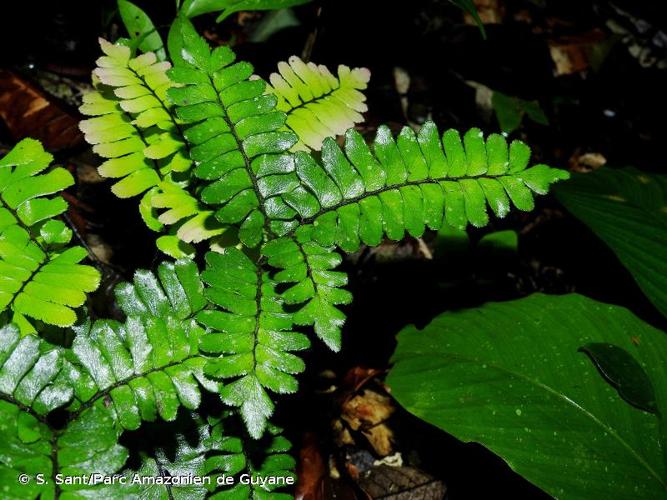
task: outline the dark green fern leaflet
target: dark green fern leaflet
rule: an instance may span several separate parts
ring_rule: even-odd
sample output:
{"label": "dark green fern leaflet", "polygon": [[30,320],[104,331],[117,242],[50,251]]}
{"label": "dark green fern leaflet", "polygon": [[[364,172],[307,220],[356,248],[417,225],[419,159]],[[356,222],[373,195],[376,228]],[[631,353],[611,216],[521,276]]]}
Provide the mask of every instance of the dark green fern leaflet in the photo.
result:
{"label": "dark green fern leaflet", "polygon": [[300,309],[293,314],[294,323],[300,325],[312,325],[317,335],[334,351],[339,351],[341,346],[341,329],[345,320],[345,315],[337,306],[351,303],[352,299],[350,292],[341,288],[347,284],[347,274],[334,270],[342,261],[341,256],[331,247],[324,247],[311,239],[312,227],[304,227],[297,237],[284,237],[272,240],[263,247],[262,252],[268,259],[268,264],[280,270],[273,278],[280,283],[289,284],[289,288],[281,294],[281,299],[290,305],[303,305]]}
{"label": "dark green fern leaflet", "polygon": [[39,142],[32,139],[24,139],[0,161],[0,313],[7,310],[10,314],[9,319],[18,325],[23,333],[34,333],[35,329],[25,316],[47,323],[60,326],[71,326],[76,320],[75,309],[85,302],[87,292],[95,291],[99,283],[99,273],[92,267],[78,264],[88,255],[85,250],[78,246],[68,247],[73,233],[58,216],[67,210],[67,203],[58,193],[75,183],[68,170],[58,167],[46,171],[52,158],[43,148]]}
{"label": "dark green fern leaflet", "polygon": [[456,130],[448,130],[441,137],[434,123],[428,121],[416,135],[409,127],[404,127],[395,141],[387,127],[380,127],[372,147],[368,146],[357,132],[348,130],[343,151],[331,138],[324,141],[320,163],[304,152],[296,152],[291,170],[287,170],[272,178],[272,185],[281,186],[282,192],[265,200],[272,219],[270,226],[278,235],[304,231],[306,227],[313,226],[309,238],[324,246],[336,245],[346,251],[355,251],[361,244],[378,245],[385,236],[397,241],[407,234],[420,237],[426,228],[437,229],[444,223],[463,228],[469,223],[480,228],[489,222],[488,205],[497,217],[505,217],[512,205],[521,210],[530,210],[534,207],[533,194],[545,194],[552,183],[568,177],[567,172],[540,164],[529,168],[530,148],[521,141],[513,141],[509,146],[503,136],[492,134],[485,140],[480,130],[471,128],[462,139]]}
{"label": "dark green fern leaflet", "polygon": [[265,500],[292,500],[292,495],[276,491],[284,488],[286,478],[291,478],[294,485],[296,477],[293,471],[296,465],[294,458],[289,453],[292,444],[281,434],[281,429],[269,424],[266,435],[259,441],[248,441],[238,436],[231,425],[233,418],[227,417],[211,419],[209,436],[205,444],[209,451],[205,463],[205,472],[216,478],[223,474],[238,478],[253,478],[252,484],[243,484],[240,480],[228,487],[218,487],[210,498],[221,500],[244,500],[248,499]]}
{"label": "dark green fern leaflet", "polygon": [[[234,412],[226,411],[221,415],[215,414],[206,418],[196,413],[180,413],[176,421],[167,423],[149,424],[145,430],[150,434],[148,441],[157,442],[151,453],[142,457],[141,464],[136,468],[127,467],[120,473],[127,478],[127,485],[111,485],[96,489],[95,494],[101,498],[140,498],[162,500],[168,498],[193,500],[207,498],[245,500],[249,499],[286,500],[294,497],[278,491],[294,483],[296,478],[293,472],[295,461],[288,453],[291,448],[290,442],[280,434],[280,430],[271,424],[262,440],[248,440]],[[207,477],[207,483],[200,485],[144,485],[131,482],[136,475],[149,478],[162,475]],[[223,474],[236,480],[233,485],[227,485],[222,479]]]}
{"label": "dark green fern leaflet", "polygon": [[206,256],[207,266],[201,277],[207,285],[205,296],[218,308],[201,311],[196,318],[210,330],[202,339],[201,351],[218,355],[206,365],[206,374],[212,378],[235,379],[221,389],[221,398],[225,403],[240,408],[241,414],[251,436],[260,438],[274,409],[268,390],[279,394],[296,392],[298,385],[293,375],[304,370],[303,361],[290,352],[308,348],[310,344],[303,334],[292,332],[293,320],[292,315],[284,311],[282,300],[275,290],[276,282],[271,279],[268,272],[259,267],[237,248],[226,248],[223,253],[210,252]]}
{"label": "dark green fern leaflet", "polygon": [[[20,337],[18,329],[12,325],[0,329],[0,420],[3,430],[3,438],[0,442],[0,479],[3,485],[3,498],[36,498],[41,494],[43,498],[55,498],[71,487],[55,485],[55,474],[80,475],[96,472],[111,474],[120,469],[127,458],[127,451],[117,443],[121,430],[101,399],[61,429],[53,429],[46,417],[49,412],[67,403],[73,396],[73,386],[76,382],[77,370],[65,357],[60,349],[53,348],[35,336]],[[28,474],[32,480],[24,486],[16,480],[20,474]],[[37,474],[43,474],[47,484],[38,484],[34,479]]]}
{"label": "dark green fern leaflet", "polygon": [[276,96],[265,94],[266,82],[251,78],[254,68],[246,62],[234,63],[235,55],[228,47],[219,47],[211,50],[205,40],[201,38],[187,20],[179,21],[181,53],[175,58],[175,67],[168,71],[170,79],[182,86],[169,89],[168,95],[175,104],[178,118],[189,125],[184,135],[191,145],[191,157],[197,165],[193,174],[210,183],[202,190],[200,198],[205,204],[216,207],[215,218],[225,225],[239,226],[239,238],[245,246],[254,247],[262,240],[266,222],[267,209],[264,199],[275,194],[275,186],[268,183],[265,177],[276,171],[280,172],[289,167],[291,156],[281,153],[286,151],[298,141],[292,132],[282,130],[286,119],[285,113],[276,110]]}
{"label": "dark green fern leaflet", "polygon": [[[138,428],[142,421],[157,419],[174,420],[179,406],[194,410],[200,403],[200,384],[214,392],[219,388],[203,374],[205,360],[198,354],[198,344],[202,331],[192,318],[205,304],[196,268],[192,262],[160,265],[157,276],[146,272],[137,272],[134,283],[121,286],[117,293],[118,303],[127,316],[126,322],[105,321],[87,322],[77,328],[72,348],[56,348],[32,335],[21,338],[13,324],[0,330],[0,422],[7,426],[0,447],[0,477],[12,478],[2,484],[22,489],[10,490],[9,497],[25,498],[28,492],[15,481],[19,474],[76,475],[95,473],[111,474],[119,472],[127,457],[127,450],[118,444],[119,435],[125,430]],[[46,417],[53,409],[65,407],[68,416],[64,428],[52,428]],[[62,493],[50,479],[47,485],[32,484],[31,488],[50,497]]]}

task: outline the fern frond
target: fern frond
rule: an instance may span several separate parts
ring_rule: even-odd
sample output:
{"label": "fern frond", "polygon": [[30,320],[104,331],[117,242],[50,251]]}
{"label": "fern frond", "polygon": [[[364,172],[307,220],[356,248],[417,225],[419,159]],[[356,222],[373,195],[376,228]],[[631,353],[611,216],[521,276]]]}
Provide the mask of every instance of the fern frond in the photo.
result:
{"label": "fern frond", "polygon": [[[127,317],[125,323],[103,320],[76,326],[72,348],[56,348],[34,336],[20,337],[18,329],[13,325],[0,329],[0,420],[15,426],[0,445],[0,471],[10,470],[11,474],[62,473],[66,475],[78,475],[96,472],[111,474],[119,472],[127,457],[127,450],[116,443],[123,430],[137,429],[143,421],[152,421],[159,417],[168,421],[175,420],[179,406],[194,410],[200,403],[200,385],[212,391],[218,392],[218,385],[203,374],[205,362],[198,348],[203,331],[193,318],[207,303],[195,264],[187,261],[159,265],[157,274],[141,271],[135,274],[134,283],[121,285],[117,290],[117,302]],[[55,429],[46,416],[57,407],[67,410],[66,427]],[[53,493],[54,481],[40,491]]]}
{"label": "fern frond", "polygon": [[[219,418],[211,422],[209,438],[205,441],[208,452],[205,464],[205,471],[215,478],[223,474],[239,478],[244,474],[254,478],[296,478],[293,471],[296,465],[294,458],[289,453],[292,445],[281,433],[281,429],[273,425],[268,425],[268,431],[262,440],[249,442],[235,435],[228,425],[230,418]],[[288,500],[294,497],[288,494],[276,491],[283,487],[278,484],[258,484],[254,480],[251,485],[238,482],[229,488],[219,487],[210,498],[241,500],[249,499],[276,500]]]}
{"label": "fern frond", "polygon": [[273,414],[274,405],[266,390],[281,394],[295,392],[299,384],[293,375],[304,370],[303,361],[291,352],[309,348],[309,342],[306,336],[292,331],[292,315],[284,311],[282,301],[275,290],[275,283],[268,275],[237,248],[225,248],[222,253],[209,252],[206,256],[207,266],[201,277],[207,285],[205,294],[209,301],[217,306],[219,310],[205,310],[199,313],[197,319],[210,330],[202,339],[201,346],[202,351],[220,356],[209,361],[206,367],[206,374],[212,378],[235,379],[223,387],[220,398],[227,404],[239,408],[250,435],[257,439],[265,430],[268,418]]}
{"label": "fern frond", "polygon": [[140,129],[150,131],[146,137],[148,145],[143,151],[145,158],[161,161],[162,173],[187,171],[192,165],[179,123],[174,116],[166,96],[167,90],[173,85],[166,73],[171,63],[158,61],[154,53],[148,52],[133,58],[129,47],[112,44],[100,38],[100,45],[105,55],[97,59],[97,67],[92,74],[104,85],[110,87],[117,98],[120,108],[133,117],[133,123]]}
{"label": "fern frond", "polygon": [[129,48],[100,40],[104,56],[98,59],[98,65],[93,74],[98,83],[95,91],[84,96],[84,102],[80,109],[82,113],[94,117],[81,122],[80,127],[96,153],[108,159],[99,167],[100,176],[121,179],[112,186],[113,193],[122,198],[144,194],[140,204],[140,212],[148,227],[155,231],[163,231],[165,227],[171,227],[171,234],[158,239],[158,248],[175,258],[193,255],[194,249],[189,245],[222,233],[222,228],[201,203],[188,201],[187,215],[181,208],[179,217],[175,219],[173,210],[167,216],[160,212],[165,208],[175,208],[175,204],[164,204],[176,190],[183,194],[178,201],[184,201],[183,196],[191,198],[185,190],[190,181],[191,162],[187,142],[183,135],[182,124],[175,116],[172,104],[166,98],[166,91],[174,85],[166,75],[170,63],[158,62],[154,53],[146,53],[133,58]]}
{"label": "fern frond", "polygon": [[361,91],[366,89],[371,73],[365,68],[350,68],[343,65],[338,66],[337,78],[324,66],[303,62],[298,56],[291,56],[289,60],[278,64],[278,72],[270,75],[270,84],[266,89],[278,97],[277,109],[287,114],[287,126],[299,136],[299,141],[292,149],[297,150],[320,150],[325,138],[344,134],[346,130],[363,121],[362,113],[367,112],[366,99]]}
{"label": "fern frond", "polygon": [[150,196],[151,207],[158,210],[157,221],[162,224],[173,227],[174,234],[159,237],[156,242],[159,249],[173,257],[192,257],[194,249],[186,244],[212,239],[224,233],[224,229],[214,216],[214,212],[200,202],[183,187],[178,184],[170,182],[161,182]]}
{"label": "fern frond", "polygon": [[99,284],[100,275],[93,267],[78,264],[88,255],[82,247],[66,247],[73,234],[62,220],[55,218],[67,210],[67,202],[58,194],[75,182],[68,171],[60,167],[44,172],[52,159],[39,142],[32,139],[24,139],[11,150],[0,162],[0,312],[10,310],[13,314],[11,320],[19,325],[24,333],[35,331],[25,316],[58,326],[71,326],[76,320],[74,309],[85,303],[85,293],[94,291]]}
{"label": "fern frond", "polygon": [[350,129],[347,133],[343,152],[333,139],[326,139],[323,146],[321,164],[304,152],[295,152],[294,171],[285,173],[273,180],[276,184],[297,186],[280,196],[281,201],[271,200],[266,201],[286,206],[281,219],[270,225],[279,234],[288,234],[293,229],[299,232],[310,226],[312,240],[325,247],[335,245],[348,252],[356,251],[361,244],[378,245],[385,236],[398,241],[407,233],[415,237],[421,236],[427,227],[436,230],[446,221],[451,226],[463,228],[469,223],[480,228],[489,222],[488,205],[497,217],[504,217],[512,206],[525,211],[534,208],[534,194],[545,194],[552,183],[569,177],[567,172],[540,164],[529,168],[530,148],[522,141],[513,141],[509,147],[504,137],[493,133],[485,141],[479,129],[470,129],[462,139],[456,130],[447,130],[441,138],[435,125],[428,121],[417,135],[408,127],[403,128],[395,141],[387,127],[379,127],[372,151],[358,133]]}
{"label": "fern frond", "polygon": [[195,263],[182,261],[175,264],[167,263],[159,265],[157,276],[147,271],[137,271],[133,284],[126,283],[116,288],[116,301],[127,317],[125,323],[102,320],[75,327],[76,336],[71,349],[76,358],[73,362],[79,366],[81,384],[75,385],[76,400],[71,409],[77,413],[101,398],[108,397],[122,427],[126,429],[136,429],[142,420],[154,420],[158,414],[165,420],[173,420],[180,404],[191,410],[198,407],[200,400],[198,383],[214,391],[218,387],[203,375],[205,359],[199,355],[198,345],[203,332],[193,318],[206,304]]}
{"label": "fern frond", "polygon": [[[80,475],[94,472],[112,474],[121,468],[127,457],[127,451],[117,443],[120,433],[120,429],[102,403],[93,406],[62,429],[54,429],[47,418],[48,413],[66,404],[73,396],[72,384],[75,380],[72,368],[60,351],[34,336],[21,337],[17,327],[10,325],[0,329],[0,420],[3,424],[3,438],[0,442],[0,477],[3,477],[3,497],[8,498],[52,498],[59,496],[68,486],[55,485],[54,475],[58,472],[67,475]],[[46,480],[43,485],[33,480],[26,486],[15,480],[21,474],[28,474],[32,479],[38,474],[44,474]]]}
{"label": "fern frond", "polygon": [[303,305],[293,316],[294,324],[312,326],[317,336],[333,351],[339,351],[341,346],[341,329],[345,320],[345,315],[337,306],[349,304],[353,298],[349,292],[341,288],[347,284],[347,274],[334,270],[342,261],[341,256],[331,247],[324,247],[310,239],[309,228],[305,228],[297,238],[284,237],[270,241],[263,247],[262,252],[268,259],[268,265],[281,270],[273,277],[277,282],[291,285],[280,296],[289,305]]}
{"label": "fern frond", "polygon": [[239,237],[246,246],[254,247],[262,240],[266,217],[263,201],[265,196],[259,189],[262,164],[279,164],[282,157],[276,154],[288,150],[297,140],[293,133],[281,130],[285,122],[285,114],[275,109],[276,97],[264,93],[266,84],[260,80],[251,78],[253,67],[245,62],[234,63],[235,55],[228,47],[218,47],[212,51],[187,20],[180,19],[182,50],[175,67],[168,71],[169,77],[182,87],[171,88],[167,94],[175,104],[178,118],[189,125],[184,134],[191,146],[191,156],[197,165],[193,172],[199,178],[211,182],[202,190],[200,199],[206,204],[217,207],[215,217],[225,225],[240,225]]}

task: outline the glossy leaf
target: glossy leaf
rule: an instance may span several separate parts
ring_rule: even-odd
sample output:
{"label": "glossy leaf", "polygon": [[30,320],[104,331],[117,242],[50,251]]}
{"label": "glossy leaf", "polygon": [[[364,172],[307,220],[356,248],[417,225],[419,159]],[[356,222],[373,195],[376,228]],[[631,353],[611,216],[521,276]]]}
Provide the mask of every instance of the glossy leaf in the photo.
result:
{"label": "glossy leaf", "polygon": [[287,114],[287,125],[299,138],[299,142],[292,148],[298,150],[321,149],[324,138],[345,134],[346,130],[363,120],[362,113],[367,112],[366,99],[361,91],[365,89],[370,78],[370,72],[365,68],[352,69],[343,65],[339,65],[336,77],[325,66],[303,61],[298,56],[291,56],[289,60],[278,64],[278,72],[270,75],[268,91],[278,96],[277,108]]}
{"label": "glossy leaf", "polygon": [[143,52],[154,52],[158,59],[162,61],[166,59],[166,52],[161,38],[149,16],[140,8],[127,0],[118,0],[118,10],[124,25],[130,37],[136,45],[139,50]]}
{"label": "glossy leaf", "polygon": [[182,5],[181,12],[186,16],[191,18],[200,15],[213,12],[218,12],[220,13],[216,21],[220,22],[233,13],[246,10],[250,11],[255,10],[271,10],[285,8],[307,3],[311,0],[185,0]]}
{"label": "glossy leaf", "polygon": [[399,403],[412,413],[466,442],[479,442],[500,456],[517,472],[555,497],[570,498],[661,498],[665,493],[667,473],[662,451],[666,443],[660,421],[656,416],[628,404],[600,374],[587,355],[579,350],[582,344],[597,343],[614,344],[631,355],[644,370],[656,391],[656,404],[661,415],[667,410],[667,376],[663,366],[667,355],[667,337],[623,308],[602,304],[578,295],[554,296],[535,295],[509,302],[487,304],[480,308],[441,314],[421,331],[409,326],[398,335],[398,345],[387,382]]}
{"label": "glossy leaf", "polygon": [[304,370],[303,361],[291,352],[309,348],[309,341],[303,334],[292,332],[293,316],[283,310],[283,302],[275,290],[276,283],[262,270],[237,248],[226,248],[223,253],[208,253],[206,257],[207,266],[201,277],[207,285],[205,295],[218,309],[201,311],[196,318],[209,330],[202,339],[201,350],[218,357],[207,362],[206,373],[211,377],[234,380],[225,384],[220,396],[226,404],[238,407],[251,436],[258,439],[263,433],[275,406],[266,390],[281,394],[296,392],[298,385],[294,375]]}
{"label": "glossy leaf", "polygon": [[263,189],[263,169],[268,172],[291,161],[290,157],[279,155],[295,144],[296,138],[292,132],[281,130],[285,122],[285,114],[275,109],[276,97],[264,94],[265,82],[250,78],[254,70],[250,64],[243,62],[234,63],[235,55],[228,47],[222,46],[211,50],[205,40],[198,35],[188,20],[180,18],[177,25],[180,32],[172,35],[171,47],[181,50],[176,65],[169,73],[170,78],[179,85],[169,90],[169,97],[176,107],[177,117],[189,125],[184,135],[191,146],[191,157],[197,164],[193,174],[209,183],[201,192],[201,202],[216,208],[215,217],[223,226],[238,225],[240,242],[249,247],[257,246],[262,239],[266,218],[266,210],[261,202],[269,193]]}
{"label": "glossy leaf", "polygon": [[632,168],[615,169],[603,168],[589,174],[578,174],[556,190],[557,197],[573,215],[583,222],[612,249],[621,262],[632,274],[637,283],[648,298],[663,314],[667,314],[667,176],[647,174]]}
{"label": "glossy leaf", "polygon": [[361,244],[378,245],[385,236],[396,241],[408,234],[419,238],[427,228],[438,230],[444,222],[458,228],[463,228],[469,223],[480,228],[489,222],[488,205],[497,217],[504,217],[513,205],[520,210],[531,210],[534,206],[533,195],[546,193],[552,183],[569,177],[567,172],[540,164],[529,168],[530,148],[518,140],[508,145],[502,136],[493,133],[485,140],[479,129],[471,129],[461,138],[456,130],[447,130],[441,137],[433,122],[427,122],[417,135],[407,126],[394,140],[387,127],[380,127],[371,150],[356,131],[348,130],[343,150],[331,139],[325,139],[320,163],[304,152],[296,152],[293,167],[271,177],[275,198],[269,197],[266,201],[272,221],[270,227],[278,235],[302,231],[304,226],[312,225],[312,240],[323,246],[335,245],[348,252],[356,251]]}
{"label": "glossy leaf", "polygon": [[32,139],[24,139],[0,161],[0,311],[11,311],[11,320],[20,326],[23,334],[35,332],[33,325],[25,318],[28,317],[58,326],[71,326],[76,320],[75,309],[84,304],[86,299],[85,293],[94,291],[99,284],[100,276],[97,270],[89,266],[79,264],[87,255],[85,250],[78,246],[67,248],[73,233],[58,216],[67,210],[67,203],[58,193],[75,183],[69,171],[59,167],[46,170],[52,158],[42,147],[40,143]]}

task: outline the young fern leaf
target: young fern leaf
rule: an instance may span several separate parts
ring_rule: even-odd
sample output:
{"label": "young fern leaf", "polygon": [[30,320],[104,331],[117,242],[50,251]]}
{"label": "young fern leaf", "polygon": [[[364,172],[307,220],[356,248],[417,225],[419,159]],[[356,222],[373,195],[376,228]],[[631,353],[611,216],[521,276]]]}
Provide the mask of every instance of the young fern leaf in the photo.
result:
{"label": "young fern leaf", "polygon": [[485,142],[480,129],[470,129],[462,139],[456,130],[447,130],[441,137],[433,122],[427,122],[417,135],[408,127],[403,128],[396,141],[386,127],[379,128],[372,150],[355,130],[348,130],[343,152],[333,139],[326,139],[323,145],[321,164],[304,152],[295,153],[294,170],[276,179],[276,183],[297,185],[292,191],[280,195],[281,201],[266,200],[284,206],[282,219],[270,226],[279,234],[290,234],[289,226],[298,234],[308,230],[308,238],[323,246],[337,246],[348,252],[356,251],[361,244],[378,245],[385,236],[393,240],[400,240],[407,233],[415,238],[421,236],[427,227],[436,231],[445,222],[455,227],[463,228],[469,223],[479,228],[489,222],[488,204],[497,217],[505,217],[512,205],[521,210],[528,211],[534,208],[533,194],[545,194],[553,182],[568,178],[568,172],[539,164],[529,168],[530,148],[522,141],[514,141],[508,146],[506,140],[498,134],[491,134]]}
{"label": "young fern leaf", "polygon": [[36,331],[25,316],[58,326],[71,326],[76,320],[76,314],[73,309],[83,305],[86,299],[85,293],[94,291],[98,286],[100,278],[98,271],[89,266],[78,264],[88,255],[82,247],[66,247],[70,242],[73,232],[57,217],[67,210],[67,203],[58,193],[73,184],[74,180],[68,171],[59,167],[44,172],[52,159],[39,142],[32,139],[24,139],[11,150],[0,162],[0,312],[11,311],[11,321],[19,325],[23,333],[31,333]]}
{"label": "young fern leaf", "polygon": [[306,336],[292,331],[292,316],[283,310],[283,303],[275,289],[276,284],[268,275],[237,248],[227,248],[221,253],[210,252],[206,256],[207,266],[201,277],[207,285],[205,296],[220,309],[201,311],[196,318],[210,331],[202,338],[201,351],[219,356],[208,362],[205,371],[209,377],[235,380],[221,388],[221,398],[226,404],[240,408],[241,415],[251,436],[257,439],[263,434],[275,406],[266,390],[281,394],[297,392],[298,383],[293,375],[302,372],[304,368],[303,361],[290,352],[306,349],[310,345]]}
{"label": "young fern leaf", "polygon": [[[140,211],[145,222],[151,230],[162,231],[165,226],[173,226],[172,234],[158,237],[157,247],[175,259],[193,254],[194,250],[188,245],[222,234],[222,229],[210,211],[183,190],[190,180],[191,161],[189,157],[188,145],[183,136],[182,125],[174,115],[173,107],[166,97],[166,92],[173,84],[166,75],[170,63],[157,61],[156,56],[149,52],[133,58],[129,48],[100,40],[104,56],[98,59],[98,66],[93,74],[97,82],[97,90],[84,96],[84,102],[80,109],[82,113],[94,117],[81,122],[80,127],[96,153],[108,159],[98,168],[101,176],[120,179],[112,188],[113,193],[122,198],[131,197],[145,193],[140,204]],[[168,214],[159,213],[168,208]],[[177,198],[173,196],[176,191],[180,194]]]}
{"label": "young fern leaf", "polygon": [[287,114],[287,126],[299,136],[299,141],[292,149],[297,150],[320,150],[324,138],[344,134],[346,130],[363,121],[362,113],[367,112],[366,99],[361,91],[365,89],[370,78],[370,72],[365,68],[352,69],[343,65],[338,66],[338,77],[334,76],[325,66],[310,62],[306,64],[298,56],[291,56],[289,60],[278,64],[278,72],[270,75],[270,84],[266,89],[278,97],[277,109]]}
{"label": "young fern leaf", "polygon": [[242,243],[249,247],[257,246],[262,239],[267,216],[263,201],[266,195],[262,191],[262,170],[279,170],[289,158],[278,154],[288,150],[297,140],[293,133],[281,130],[285,123],[285,114],[275,109],[276,97],[265,93],[266,84],[260,79],[251,79],[254,67],[244,62],[234,63],[235,55],[228,47],[218,47],[211,51],[205,40],[199,36],[187,20],[179,19],[181,53],[175,59],[175,67],[168,71],[170,79],[182,86],[169,89],[168,95],[176,106],[177,117],[189,125],[184,135],[192,146],[190,154],[196,165],[193,175],[210,182],[201,192],[200,198],[205,204],[217,207],[214,217],[225,226],[240,225],[239,236]]}
{"label": "young fern leaf", "polygon": [[[82,122],[81,127],[89,142],[97,146],[93,149],[101,156],[109,158],[99,170],[102,176],[122,179],[111,188],[117,196],[125,198],[138,195],[155,186],[168,174],[188,171],[192,163],[188,156],[187,147],[180,132],[180,125],[175,119],[166,98],[167,89],[173,85],[165,73],[170,66],[169,62],[158,62],[154,53],[149,52],[133,58],[129,47],[112,44],[101,38],[100,43],[104,55],[97,60],[97,67],[92,74],[98,81],[113,92],[102,97],[93,93],[85,102],[81,109],[83,113],[97,117]],[[160,160],[158,165],[150,160]]]}

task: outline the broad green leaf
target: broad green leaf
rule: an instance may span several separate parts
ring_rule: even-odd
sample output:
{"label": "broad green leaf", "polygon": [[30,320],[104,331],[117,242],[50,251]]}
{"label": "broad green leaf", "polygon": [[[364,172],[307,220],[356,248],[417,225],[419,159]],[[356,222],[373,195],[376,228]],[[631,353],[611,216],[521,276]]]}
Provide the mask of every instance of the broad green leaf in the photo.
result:
{"label": "broad green leaf", "polygon": [[557,197],[573,215],[583,222],[612,249],[621,262],[632,274],[641,289],[662,314],[667,316],[667,176],[644,173],[633,168],[603,168],[589,174],[576,174],[571,181],[565,183],[556,190]]}
{"label": "broad green leaf", "polygon": [[154,24],[146,13],[140,8],[127,0],[118,0],[118,7],[120,16],[131,39],[142,52],[154,52],[160,61],[166,60],[166,52],[161,38]]}
{"label": "broad green leaf", "polygon": [[667,482],[667,474],[663,451],[666,444],[658,416],[629,405],[600,374],[581,347],[591,343],[614,344],[632,356],[646,373],[656,391],[656,405],[661,416],[667,411],[667,373],[664,368],[667,357],[667,338],[664,333],[644,323],[625,309],[596,302],[578,295],[552,296],[534,295],[523,299],[501,303],[490,303],[479,308],[441,314],[421,331],[409,326],[400,333],[391,371],[386,380],[398,402],[412,413],[466,442],[479,442],[500,456],[517,472],[555,497],[570,498],[663,498]]}

